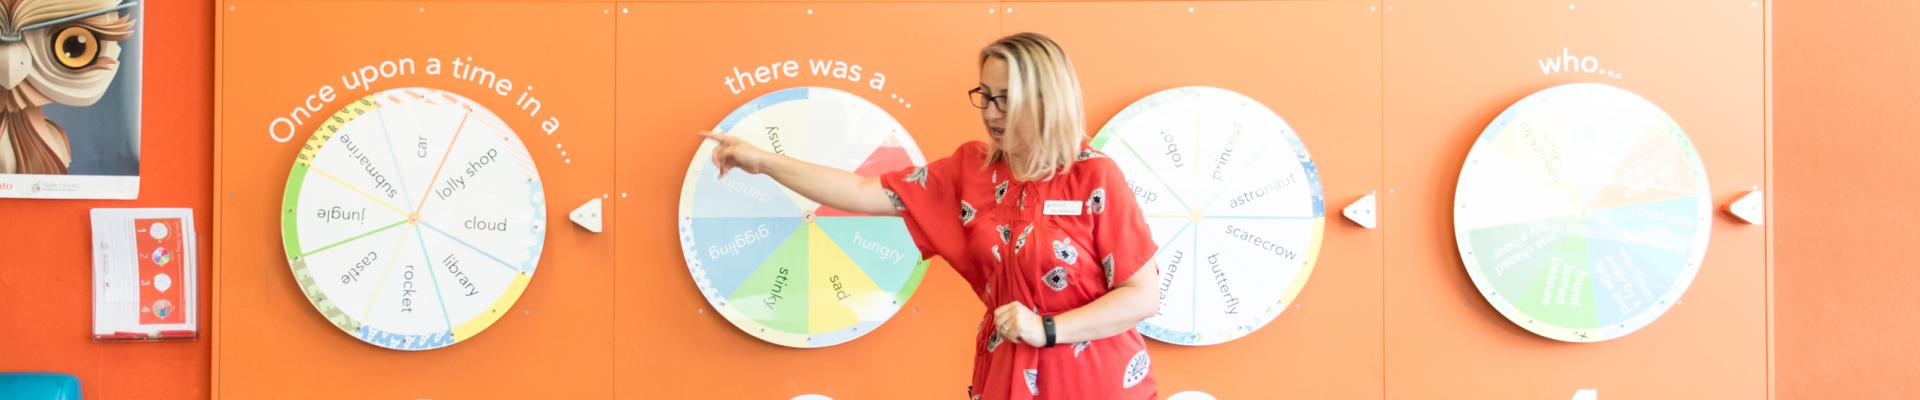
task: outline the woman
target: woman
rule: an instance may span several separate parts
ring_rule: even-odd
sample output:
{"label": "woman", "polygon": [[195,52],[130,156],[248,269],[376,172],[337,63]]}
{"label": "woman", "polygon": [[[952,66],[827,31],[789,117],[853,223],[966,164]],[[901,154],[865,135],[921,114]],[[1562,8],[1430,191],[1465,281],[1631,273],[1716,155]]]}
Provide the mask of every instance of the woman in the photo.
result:
{"label": "woman", "polygon": [[975,364],[969,394],[973,399],[1145,399],[1157,396],[1144,341],[1132,327],[1157,312],[1156,267],[1150,263],[1156,247],[1120,169],[1107,157],[1087,147],[1078,81],[1060,45],[1039,34],[1021,33],[998,40],[980,52],[980,85],[968,93],[980,110],[989,140],[965,143],[950,156],[921,167],[868,178],[763,151],[739,139],[713,133],[702,134],[717,143],[712,159],[722,174],[736,167],[750,173],[766,174],[797,193],[831,207],[861,213],[902,216],[923,256],[944,256],[990,310],[977,333]]}

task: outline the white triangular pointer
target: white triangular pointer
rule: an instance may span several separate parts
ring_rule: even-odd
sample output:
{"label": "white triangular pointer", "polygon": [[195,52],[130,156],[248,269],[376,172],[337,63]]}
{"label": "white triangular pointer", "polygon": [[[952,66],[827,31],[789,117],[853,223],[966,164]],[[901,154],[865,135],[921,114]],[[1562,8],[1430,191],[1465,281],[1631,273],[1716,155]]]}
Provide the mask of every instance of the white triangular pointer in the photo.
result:
{"label": "white triangular pointer", "polygon": [[1363,227],[1369,229],[1375,228],[1377,219],[1376,212],[1376,199],[1374,191],[1369,193],[1344,208],[1343,215],[1350,220]]}
{"label": "white triangular pointer", "polygon": [[1747,223],[1755,225],[1763,225],[1765,217],[1764,206],[1764,192],[1755,188],[1728,205],[1726,209],[1728,213]]}
{"label": "white triangular pointer", "polygon": [[576,224],[594,233],[603,233],[602,205],[602,199],[598,198],[593,198],[572,211],[569,216],[570,220]]}

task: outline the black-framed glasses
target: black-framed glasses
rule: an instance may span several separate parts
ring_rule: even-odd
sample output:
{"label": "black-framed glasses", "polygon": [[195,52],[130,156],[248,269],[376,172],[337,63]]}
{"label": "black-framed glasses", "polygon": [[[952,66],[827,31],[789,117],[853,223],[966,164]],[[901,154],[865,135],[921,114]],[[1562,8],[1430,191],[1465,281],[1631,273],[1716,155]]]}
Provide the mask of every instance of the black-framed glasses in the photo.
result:
{"label": "black-framed glasses", "polygon": [[1005,108],[1008,101],[1008,97],[1004,95],[1000,96],[991,96],[982,88],[975,87],[968,92],[972,105],[977,108],[985,110],[990,103],[998,112],[1006,112]]}

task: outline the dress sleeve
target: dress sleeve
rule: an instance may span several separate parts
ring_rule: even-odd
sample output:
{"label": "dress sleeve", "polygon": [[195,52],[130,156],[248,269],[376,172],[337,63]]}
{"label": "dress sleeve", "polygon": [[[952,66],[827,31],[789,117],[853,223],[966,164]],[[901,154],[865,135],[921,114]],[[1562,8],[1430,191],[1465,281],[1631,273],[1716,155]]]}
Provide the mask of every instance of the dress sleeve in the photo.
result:
{"label": "dress sleeve", "polygon": [[1110,158],[1101,157],[1088,160],[1087,167],[1097,168],[1092,191],[1087,195],[1086,208],[1092,217],[1092,247],[1105,274],[1107,287],[1111,288],[1129,278],[1152,259],[1158,248],[1134,196],[1120,169]]}
{"label": "dress sleeve", "polygon": [[929,259],[937,255],[950,259],[963,253],[965,242],[961,213],[960,185],[963,165],[976,164],[968,158],[978,156],[975,142],[962,146],[951,155],[922,167],[911,167],[884,174],[880,178],[883,189],[903,219],[923,259]]}

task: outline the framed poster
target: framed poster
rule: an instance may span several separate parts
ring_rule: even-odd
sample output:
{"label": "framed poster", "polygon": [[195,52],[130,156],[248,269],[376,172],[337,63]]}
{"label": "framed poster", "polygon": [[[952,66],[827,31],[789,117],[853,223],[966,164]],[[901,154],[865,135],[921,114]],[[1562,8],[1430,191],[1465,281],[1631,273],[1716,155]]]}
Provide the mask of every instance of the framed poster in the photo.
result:
{"label": "framed poster", "polygon": [[0,72],[0,126],[0,197],[66,199],[134,199],[138,196],[140,155],[141,35],[140,3],[132,0],[48,0],[38,4],[59,3],[0,15],[0,58],[8,65],[18,65]]}

